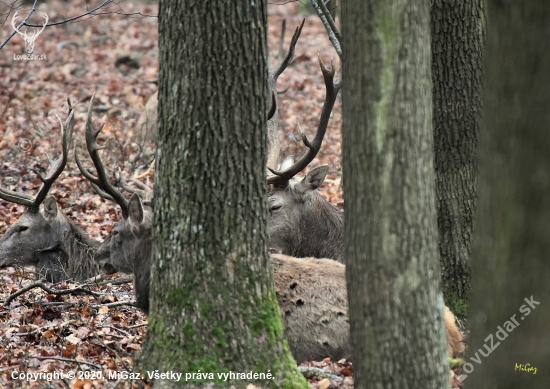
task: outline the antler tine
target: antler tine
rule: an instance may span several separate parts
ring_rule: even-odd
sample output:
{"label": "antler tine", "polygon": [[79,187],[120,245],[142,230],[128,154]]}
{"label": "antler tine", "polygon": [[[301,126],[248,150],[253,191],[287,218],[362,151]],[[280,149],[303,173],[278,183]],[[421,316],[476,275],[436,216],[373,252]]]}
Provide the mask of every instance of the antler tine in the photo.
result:
{"label": "antler tine", "polygon": [[[154,193],[152,189],[145,190],[134,188],[128,185],[124,178],[121,170],[119,168],[119,171],[117,175],[117,178],[124,190],[128,192],[133,194],[134,193],[138,194],[143,201],[151,201]],[[147,185],[141,184],[145,186]]]}
{"label": "antler tine", "polygon": [[64,123],[57,117],[61,125],[62,145],[62,155],[56,159],[48,158],[50,165],[49,174],[45,177],[39,173],[37,174],[42,183],[35,197],[5,189],[0,188],[0,198],[10,202],[20,204],[26,206],[32,211],[38,211],[40,205],[44,200],[48,193],[52,185],[62,172],[66,165],[68,157],[69,147],[72,140],[72,134],[74,126],[74,111],[71,106],[70,114]]}
{"label": "antler tine", "polygon": [[275,86],[278,78],[282,73],[287,68],[293,57],[295,51],[295,47],[302,31],[303,26],[305,22],[305,17],[299,26],[297,26],[291,41],[289,49],[287,55],[283,61],[279,66],[272,74],[274,81]]}
{"label": "antler tine", "polygon": [[121,208],[123,218],[127,219],[128,213],[128,201],[109,181],[107,175],[106,170],[100,157],[98,151],[102,149],[97,142],[97,138],[103,127],[103,124],[98,131],[95,131],[92,126],[92,114],[95,91],[91,98],[86,123],[86,141],[87,149],[97,172],[97,177],[95,177],[84,168],[76,152],[75,155],[77,164],[82,174],[89,180],[96,191],[100,196],[116,202]]}
{"label": "antler tine", "polygon": [[311,141],[303,134],[299,125],[298,126],[301,133],[302,140],[308,150],[304,156],[298,161],[288,168],[283,171],[277,171],[267,167],[275,175],[267,178],[267,183],[277,185],[286,185],[290,179],[302,170],[315,158],[321,147],[322,141],[326,132],[332,109],[342,85],[341,78],[334,82],[335,69],[331,58],[331,69],[326,68],[320,57],[320,53],[318,53],[318,59],[323,75],[326,88],[326,96],[315,138]]}

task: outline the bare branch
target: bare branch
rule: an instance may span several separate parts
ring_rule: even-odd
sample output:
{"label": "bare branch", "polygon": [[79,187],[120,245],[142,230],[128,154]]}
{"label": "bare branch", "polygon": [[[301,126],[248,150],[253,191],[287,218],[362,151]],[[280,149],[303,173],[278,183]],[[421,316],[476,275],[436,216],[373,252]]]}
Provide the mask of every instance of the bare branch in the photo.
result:
{"label": "bare branch", "polygon": [[79,361],[75,359],[64,358],[60,357],[42,356],[33,356],[31,357],[40,360],[54,360],[71,363],[88,365],[98,370],[101,370],[102,368],[101,366],[90,362],[83,361]]}
{"label": "bare branch", "polygon": [[39,281],[29,285],[23,288],[9,296],[4,302],[4,306],[8,306],[14,299],[30,290],[36,288],[40,288],[50,294],[59,295],[71,294],[76,293],[83,293],[91,295],[97,297],[101,295],[87,289],[82,288],[78,288],[62,290],[55,290],[48,287],[43,282]]}
{"label": "bare branch", "polygon": [[1,45],[0,43],[0,49],[2,49],[17,32],[26,22],[32,14],[36,9],[36,5],[38,0],[34,0],[33,6],[32,7],[28,14],[19,25],[17,29],[14,29],[11,33]]}
{"label": "bare branch", "polygon": [[342,51],[341,46],[342,36],[335,23],[323,0],[311,0],[311,2],[323,24],[327,32],[329,39],[334,47],[341,60],[342,60]]}
{"label": "bare branch", "polygon": [[[24,26],[29,27],[49,27],[61,25],[76,21],[88,16],[92,18],[96,16],[116,14],[129,17],[139,16],[139,18],[134,18],[135,21],[148,17],[158,17],[158,15],[150,15],[137,12],[128,13],[124,11],[118,2],[113,0],[106,0],[98,6],[80,15],[55,22],[44,24],[46,25],[31,24],[26,22],[35,10],[37,0],[34,0],[33,7],[27,16],[18,27],[17,30]],[[0,50],[5,46],[16,33],[15,29],[0,46]],[[101,9],[107,9],[112,7],[117,7],[120,11],[98,12]]]}

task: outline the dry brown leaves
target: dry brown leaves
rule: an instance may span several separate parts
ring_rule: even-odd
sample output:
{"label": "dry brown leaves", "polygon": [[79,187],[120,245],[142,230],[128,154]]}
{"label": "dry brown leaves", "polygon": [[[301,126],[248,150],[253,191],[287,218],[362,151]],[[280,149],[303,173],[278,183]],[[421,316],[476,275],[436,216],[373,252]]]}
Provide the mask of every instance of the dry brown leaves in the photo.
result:
{"label": "dry brown leaves", "polygon": [[[68,111],[66,101],[69,96],[75,110],[76,123],[73,138],[78,146],[84,142],[84,123],[91,92],[96,91],[94,126],[106,123],[98,142],[106,148],[103,157],[108,168],[121,167],[128,175],[153,160],[154,144],[135,145],[135,126],[147,100],[157,89],[150,81],[158,76],[157,18],[145,18],[135,21],[131,18],[113,14],[43,30],[36,42],[34,54],[48,56],[45,61],[15,61],[14,56],[24,53],[24,41],[16,34],[2,51],[3,60],[0,64],[0,186],[34,195],[40,184],[35,172],[45,172],[49,167],[46,155],[57,156],[60,151],[59,126],[55,114],[64,119]],[[134,300],[132,285],[92,287],[102,295],[98,298],[84,295],[50,295],[39,289],[33,289],[15,299],[8,308],[0,306],[0,387],[5,388],[39,387],[46,382],[12,380],[11,372],[84,372],[88,374],[55,382],[65,388],[108,388],[124,382],[123,388],[135,385],[124,381],[93,379],[88,373],[99,370],[103,372],[130,370],[144,336],[146,319],[138,309],[130,306],[111,306],[115,302]],[[285,50],[295,28],[305,16],[306,22],[296,48],[295,61],[279,78],[278,90],[289,89],[279,96],[280,134],[283,155],[306,152],[295,129],[298,122],[308,137],[312,139],[318,124],[325,93],[317,58],[318,50],[327,66],[332,56],[338,73],[341,65],[317,16],[301,14],[298,2],[280,6],[269,5],[269,41],[271,69],[278,65],[278,46],[282,20],[286,18]],[[99,198],[79,172],[71,152],[66,168],[51,190],[64,212],[96,239],[103,240],[120,216],[116,206]],[[328,164],[331,169],[321,190],[333,204],[342,207],[340,151],[341,106],[338,99],[320,154],[312,165]],[[40,2],[32,20],[39,22],[46,11],[52,23],[56,17],[72,17],[82,13],[87,2],[76,0],[69,7],[62,1]],[[4,300],[23,286],[33,282],[33,274],[24,269],[9,268],[0,270],[0,300]],[[24,207],[0,200],[0,235],[25,211]],[[157,15],[158,5],[123,2],[124,11]],[[322,367],[350,381],[351,369],[347,363],[321,362]],[[117,60],[125,55],[137,61],[139,68]],[[4,40],[8,30],[9,20],[0,32],[0,40]],[[314,387],[324,387],[327,381],[313,381]],[[142,180],[152,186],[152,173]],[[92,167],[85,153],[81,151],[87,167]],[[61,284],[58,288],[75,287]]]}

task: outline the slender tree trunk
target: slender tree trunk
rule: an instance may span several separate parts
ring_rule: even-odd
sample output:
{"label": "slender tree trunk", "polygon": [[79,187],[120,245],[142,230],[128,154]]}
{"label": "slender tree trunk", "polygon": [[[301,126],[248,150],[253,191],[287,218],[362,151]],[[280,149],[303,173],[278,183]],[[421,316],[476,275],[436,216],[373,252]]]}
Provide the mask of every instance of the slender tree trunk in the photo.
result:
{"label": "slender tree trunk", "polygon": [[345,258],[350,306],[350,323],[356,388],[443,388],[449,385],[443,317],[444,302],[440,287],[440,268],[437,255],[437,227],[435,205],[435,183],[432,120],[432,99],[430,35],[430,2],[425,0],[387,2],[383,0],[348,0],[343,2],[344,70],[343,105],[344,113],[344,192],[346,207],[345,238]]}
{"label": "slender tree trunk", "polygon": [[484,116],[480,146],[480,176],[479,209],[476,225],[476,245],[473,256],[473,280],[470,322],[472,337],[465,372],[470,375],[464,385],[479,388],[531,388],[548,388],[550,380],[550,332],[550,194],[550,28],[550,3],[543,0],[521,2],[490,0],[488,4],[487,45],[485,68]]}
{"label": "slender tree trunk", "polygon": [[[265,172],[266,157],[267,83],[266,2],[183,2],[168,0],[160,2],[159,23],[160,72],[159,77],[159,120],[154,208],[153,255],[149,325],[138,366],[140,371],[179,372],[185,375],[180,382],[165,380],[156,382],[155,387],[201,387],[214,380],[216,387],[245,387],[252,381],[263,387],[306,387],[306,382],[297,370],[285,340],[273,284],[271,264],[268,256],[267,215]],[[224,378],[217,373],[257,373],[264,376]]]}
{"label": "slender tree trunk", "polygon": [[455,313],[465,315],[466,299],[470,289],[470,258],[473,235],[473,224],[477,200],[477,157],[476,153],[481,113],[483,78],[482,66],[483,54],[483,37],[484,15],[482,0],[466,0],[458,2],[440,1],[433,2],[431,12],[432,50],[433,114],[436,180],[437,215],[439,235],[439,252],[442,271],[442,284],[445,300]]}

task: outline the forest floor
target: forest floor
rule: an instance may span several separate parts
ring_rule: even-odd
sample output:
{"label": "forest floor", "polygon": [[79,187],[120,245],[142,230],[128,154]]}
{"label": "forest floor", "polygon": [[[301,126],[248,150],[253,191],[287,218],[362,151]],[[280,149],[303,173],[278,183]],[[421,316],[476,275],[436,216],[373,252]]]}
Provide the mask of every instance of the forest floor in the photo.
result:
{"label": "forest floor", "polygon": [[[76,145],[83,145],[86,113],[91,95],[95,90],[94,127],[106,123],[99,138],[107,168],[112,172],[121,168],[127,177],[145,169],[153,161],[154,143],[141,141],[142,134],[137,124],[149,97],[155,93],[158,68],[157,18],[158,6],[154,4],[123,2],[120,8],[111,8],[107,14],[45,29],[36,40],[33,54],[48,57],[42,60],[24,61],[15,59],[25,50],[23,39],[16,34],[0,53],[0,187],[35,195],[40,183],[35,172],[45,172],[49,166],[47,155],[56,157],[61,151],[60,129],[55,115],[65,118],[68,111],[66,102],[69,97],[74,108],[76,121],[73,138]],[[133,284],[112,279],[108,284],[91,283],[85,287],[97,292],[96,296],[69,294],[54,296],[36,287],[13,299],[8,308],[0,304],[0,387],[5,388],[43,388],[46,384],[62,388],[114,388],[151,386],[144,381],[129,381],[123,377],[104,379],[109,372],[131,371],[135,355],[140,351],[148,323],[145,315],[129,303],[133,300]],[[279,134],[283,156],[305,152],[296,127],[298,123],[309,138],[315,133],[325,96],[325,89],[317,59],[318,51],[326,64],[333,58],[338,73],[342,66],[318,17],[306,11],[299,2],[280,5],[269,4],[269,29],[270,69],[278,65],[282,21],[286,19],[285,54],[295,28],[305,18],[305,25],[297,45],[293,63],[279,78],[278,89],[287,91],[279,95]],[[78,170],[71,152],[67,166],[51,190],[65,214],[96,240],[103,241],[119,217],[118,206],[99,198]],[[321,191],[326,198],[338,207],[343,208],[341,181],[341,105],[338,97],[321,151],[311,167],[327,164],[330,169]],[[336,362],[327,360],[302,364],[303,368],[312,367],[325,369],[331,376],[310,378],[309,383],[316,388],[353,388],[352,365],[345,360]],[[41,23],[44,11],[52,22],[85,13],[87,1],[77,0],[70,3],[59,1],[41,2],[30,21]],[[7,268],[0,271],[0,302],[34,281],[34,274],[27,268]],[[0,235],[18,219],[26,209],[22,206],[0,200]],[[76,376],[50,382],[45,380],[31,381],[12,379],[13,372],[23,373],[74,372]],[[0,43],[10,34],[13,11],[0,4],[1,21]],[[145,184],[152,185],[154,172],[140,175]],[[56,289],[71,289],[78,285],[62,283]],[[81,156],[91,165],[83,151]]]}
{"label": "forest floor", "polygon": [[[131,16],[117,14],[121,9],[110,9],[113,13],[45,29],[36,40],[33,54],[47,57],[42,60],[26,61],[16,60],[25,50],[22,37],[16,34],[0,53],[0,187],[35,195],[40,183],[35,173],[49,169],[48,156],[57,156],[61,150],[60,127],[55,115],[64,120],[68,111],[67,100],[68,96],[75,110],[74,144],[83,145],[86,113],[91,96],[95,90],[94,127],[106,123],[98,142],[106,148],[103,157],[111,173],[121,167],[128,177],[153,161],[154,143],[142,142],[138,122],[148,99],[158,89],[154,83],[158,70],[157,18],[142,16],[158,14],[158,5],[124,2],[121,10]],[[0,387],[5,388],[42,388],[47,384],[53,387],[86,388],[138,387],[145,382],[130,382],[124,379],[104,379],[109,372],[131,371],[135,354],[139,352],[146,332],[147,319],[141,311],[129,304],[133,299],[133,286],[128,281],[116,286],[116,281],[107,285],[92,284],[87,287],[101,295],[95,296],[49,294],[37,287],[15,298],[7,307],[0,305]],[[328,66],[332,57],[338,73],[341,69],[340,62],[318,17],[302,9],[302,4],[269,5],[269,32],[270,68],[274,69],[279,63],[279,45],[282,21],[286,19],[285,54],[294,30],[305,16],[305,25],[296,47],[295,60],[279,78],[278,89],[287,91],[279,95],[279,133],[283,156],[305,151],[296,128],[298,122],[311,140],[317,127],[326,92],[317,60],[318,51]],[[96,240],[103,240],[120,216],[116,204],[100,199],[78,170],[71,152],[67,166],[50,191],[66,215]],[[338,98],[321,151],[311,167],[326,163],[331,168],[321,192],[335,205],[342,207],[340,150],[341,106]],[[326,360],[302,365],[322,368],[335,375],[332,380],[319,376],[308,381],[315,387],[352,387],[351,365],[345,361],[335,362]],[[68,8],[66,2],[54,1],[40,4],[30,21],[41,24],[44,11],[51,22],[84,14],[87,1],[77,0]],[[7,268],[0,271],[0,298],[2,302],[23,287],[34,282],[34,275],[29,268]],[[24,213],[25,207],[0,200],[0,235]],[[31,381],[12,379],[12,372],[25,373],[74,372],[76,376],[50,382],[46,380]],[[0,8],[4,24],[0,31],[0,42],[10,33],[13,10]],[[141,177],[144,183],[151,185],[154,177],[152,172]],[[70,289],[80,285],[62,283],[54,289]],[[103,379],[92,374],[99,371],[103,373]],[[21,10],[19,21],[28,13]],[[88,166],[89,158],[80,151]]]}

